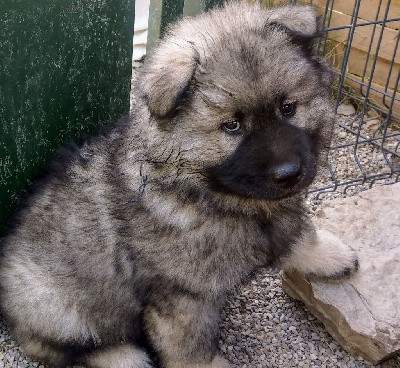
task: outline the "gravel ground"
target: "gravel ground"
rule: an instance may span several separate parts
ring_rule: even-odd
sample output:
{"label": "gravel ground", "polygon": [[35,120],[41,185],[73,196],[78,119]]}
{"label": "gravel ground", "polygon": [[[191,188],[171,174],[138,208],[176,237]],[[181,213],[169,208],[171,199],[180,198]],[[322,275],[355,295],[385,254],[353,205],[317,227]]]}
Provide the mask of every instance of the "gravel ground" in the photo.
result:
{"label": "gravel ground", "polygon": [[[236,368],[293,368],[298,367],[311,368],[324,367],[347,368],[365,368],[374,366],[363,359],[349,354],[327,333],[324,327],[304,306],[301,302],[295,301],[285,294],[281,288],[281,281],[277,270],[266,269],[234,298],[232,297],[224,311],[223,316],[221,349]],[[391,368],[400,367],[400,355],[398,357],[375,367],[384,368]]]}
{"label": "gravel ground", "polygon": [[[321,367],[356,368],[372,367],[372,365],[361,358],[352,356],[343,350],[326,331],[324,327],[312,314],[308,312],[302,303],[293,300],[282,291],[280,278],[277,270],[264,268],[251,283],[232,295],[223,311],[220,343],[222,352],[233,364],[234,368],[254,368],[303,367],[308,368]],[[341,116],[334,134],[334,145],[340,147],[332,150],[330,159],[334,176],[339,184],[348,182],[350,178],[362,177],[364,172],[366,177],[379,173],[391,171],[388,163],[378,149],[368,144],[360,144],[354,156],[354,145],[350,144],[355,138],[347,129],[360,130],[364,136],[377,137],[382,133],[379,122],[372,118],[362,124],[353,116]],[[0,320],[0,368],[31,368],[36,367],[45,368],[41,364],[27,359],[11,339],[7,329]],[[332,197],[346,196],[368,188],[370,181],[365,184],[347,187],[346,185],[340,186],[337,191],[318,196],[314,194],[309,196],[310,211],[316,210]],[[320,187],[332,184],[331,175],[324,173],[317,178],[315,186]],[[376,368],[400,368],[400,354]],[[399,135],[380,142],[387,148],[398,149]],[[387,160],[397,170],[400,166],[395,156],[388,155]],[[392,182],[394,178],[385,178],[381,181]],[[357,164],[355,157],[359,160],[361,167]],[[374,123],[367,124],[373,119]]]}

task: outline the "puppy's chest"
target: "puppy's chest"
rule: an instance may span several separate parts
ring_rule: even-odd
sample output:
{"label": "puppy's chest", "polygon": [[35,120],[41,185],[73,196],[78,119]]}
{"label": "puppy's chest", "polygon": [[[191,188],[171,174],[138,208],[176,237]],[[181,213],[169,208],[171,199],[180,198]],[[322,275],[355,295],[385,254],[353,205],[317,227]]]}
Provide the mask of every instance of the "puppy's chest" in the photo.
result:
{"label": "puppy's chest", "polygon": [[183,289],[190,290],[197,293],[218,295],[225,292],[241,282],[258,267],[264,265],[268,262],[268,251],[260,252],[260,248],[268,249],[268,239],[256,232],[246,229],[245,224],[231,222],[227,219],[217,220],[211,218],[198,227],[194,227],[185,231],[181,230],[171,231],[149,247],[142,249],[144,258],[151,256],[149,263],[153,265],[155,273],[163,280],[167,280],[166,287],[170,284],[179,285]]}
{"label": "puppy's chest", "polygon": [[288,253],[302,231],[302,221],[299,219],[291,221],[283,221],[275,216],[269,217],[263,214],[256,216],[218,216],[214,217],[210,216],[196,232],[188,233],[189,238],[185,241],[189,243],[198,243],[197,251],[215,258],[216,262],[224,262],[242,266],[244,268],[249,268],[263,266],[277,260]]}
{"label": "puppy's chest", "polygon": [[205,211],[192,204],[181,204],[165,194],[162,198],[147,196],[145,204],[148,211],[146,218],[154,227],[156,236],[161,236],[160,242],[181,250],[180,254],[190,263],[203,259],[213,259],[214,262],[255,263],[265,262],[270,255],[273,234],[276,230],[274,226],[266,226],[264,222],[260,222],[257,217],[249,217],[244,215],[224,213],[217,211]]}
{"label": "puppy's chest", "polygon": [[225,216],[210,216],[209,218],[203,219],[203,223],[198,227],[185,233],[181,233],[185,243],[195,245],[194,253],[201,259],[212,259],[217,263],[221,262],[227,264],[231,263],[237,265],[241,265],[246,268],[261,264],[267,262],[270,254],[271,240],[270,234],[260,227],[257,222],[250,219]]}
{"label": "puppy's chest", "polygon": [[[182,202],[171,192],[164,192],[161,196],[159,191],[145,193],[142,203],[145,209],[141,222],[147,223],[152,230],[147,235],[150,244],[154,244],[154,250],[158,257],[165,258],[165,264],[172,265],[179,265],[181,269],[186,267],[191,272],[196,264],[210,265],[209,269],[203,266],[197,270],[201,272],[214,273],[213,269],[229,269],[233,267],[244,272],[250,272],[255,268],[269,263],[282,253],[286,245],[284,230],[280,228],[279,223],[269,218],[265,213],[249,216],[238,213],[225,212],[212,207],[200,206],[196,203],[190,201]],[[163,253],[159,253],[159,244],[163,244]],[[154,236],[158,241],[151,240]],[[141,237],[141,233],[135,235]],[[283,234],[281,237],[276,234]]]}

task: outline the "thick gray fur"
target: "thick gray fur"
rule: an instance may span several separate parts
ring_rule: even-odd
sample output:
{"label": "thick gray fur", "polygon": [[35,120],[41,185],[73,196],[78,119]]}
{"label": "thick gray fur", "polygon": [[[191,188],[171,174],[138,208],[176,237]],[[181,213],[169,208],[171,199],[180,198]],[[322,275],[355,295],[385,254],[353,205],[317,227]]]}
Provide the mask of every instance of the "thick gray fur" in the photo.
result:
{"label": "thick gray fur", "polygon": [[[316,232],[304,210],[302,190],[313,180],[316,166],[324,162],[334,121],[334,108],[329,95],[330,72],[324,61],[312,55],[308,43],[318,29],[313,7],[293,6],[265,9],[257,4],[243,1],[229,3],[226,7],[192,18],[184,19],[173,26],[140,72],[134,89],[136,96],[132,115],[122,119],[106,132],[95,136],[83,143],[62,150],[45,177],[39,181],[14,220],[14,225],[2,242],[3,253],[0,266],[1,308],[15,338],[27,354],[57,367],[76,362],[99,368],[150,368],[156,363],[162,368],[227,368],[230,364],[218,354],[218,331],[219,309],[229,291],[245,282],[258,268],[272,263],[308,274],[333,277],[356,269],[356,255],[331,234]],[[296,108],[283,116],[284,100]],[[298,144],[304,146],[306,155],[291,147]],[[235,134],[228,130],[238,122],[240,127]],[[142,346],[151,346],[151,354]]]}

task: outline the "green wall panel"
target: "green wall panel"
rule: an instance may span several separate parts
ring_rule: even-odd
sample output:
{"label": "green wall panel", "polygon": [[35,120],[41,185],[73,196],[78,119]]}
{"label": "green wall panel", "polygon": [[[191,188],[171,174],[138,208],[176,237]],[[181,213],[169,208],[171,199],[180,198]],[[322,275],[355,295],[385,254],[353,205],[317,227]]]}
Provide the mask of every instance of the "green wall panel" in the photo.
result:
{"label": "green wall panel", "polygon": [[115,119],[129,109],[129,100],[134,10],[134,0],[0,0],[0,7],[0,231],[13,210],[18,196],[30,180],[48,163],[58,146],[83,132],[89,131],[101,122],[107,122]]}

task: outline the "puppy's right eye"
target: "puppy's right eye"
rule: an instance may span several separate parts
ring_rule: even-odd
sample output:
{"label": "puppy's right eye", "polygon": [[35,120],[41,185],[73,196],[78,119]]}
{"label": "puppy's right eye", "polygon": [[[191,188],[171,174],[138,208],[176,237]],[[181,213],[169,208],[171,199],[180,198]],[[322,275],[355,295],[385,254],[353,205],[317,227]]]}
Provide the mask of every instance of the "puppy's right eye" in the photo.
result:
{"label": "puppy's right eye", "polygon": [[238,134],[242,133],[242,128],[240,122],[236,120],[232,120],[234,121],[230,121],[223,124],[222,127],[225,132],[229,134]]}
{"label": "puppy's right eye", "polygon": [[296,110],[296,103],[294,102],[288,101],[284,101],[281,106],[280,108],[282,116],[288,117],[292,117],[295,114]]}

